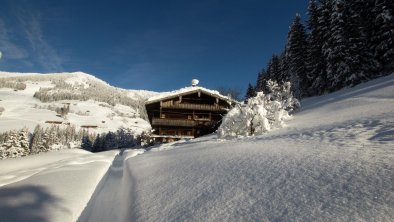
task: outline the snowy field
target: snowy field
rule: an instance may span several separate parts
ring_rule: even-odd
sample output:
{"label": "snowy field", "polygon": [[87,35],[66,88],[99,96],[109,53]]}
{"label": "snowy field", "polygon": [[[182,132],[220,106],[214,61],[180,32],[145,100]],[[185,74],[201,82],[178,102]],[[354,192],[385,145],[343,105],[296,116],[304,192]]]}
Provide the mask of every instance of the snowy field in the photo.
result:
{"label": "snowy field", "polygon": [[119,153],[115,151],[93,154],[78,150],[65,150],[17,159],[0,161],[0,221],[201,221],[392,221],[394,217],[394,74],[348,89],[331,94],[302,101],[302,110],[294,115],[285,128],[273,131],[263,136],[223,140],[212,135],[192,140],[163,145],[146,152],[139,150],[129,150]]}
{"label": "snowy field", "polygon": [[54,151],[47,153],[15,159],[0,160],[0,221],[8,222],[29,221],[34,222],[57,221],[76,221],[88,201],[91,197],[96,187],[103,176],[107,171],[118,151],[109,151],[97,154],[93,154],[89,152],[78,149]]}

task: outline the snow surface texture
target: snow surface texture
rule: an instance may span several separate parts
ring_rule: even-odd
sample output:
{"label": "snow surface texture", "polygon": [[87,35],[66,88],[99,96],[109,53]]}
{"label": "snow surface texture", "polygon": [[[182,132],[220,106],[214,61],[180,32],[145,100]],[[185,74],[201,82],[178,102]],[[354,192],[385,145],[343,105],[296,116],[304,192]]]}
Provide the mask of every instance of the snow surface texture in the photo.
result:
{"label": "snow surface texture", "polygon": [[[302,102],[302,109],[285,127],[257,137],[228,140],[219,139],[213,135],[156,147],[142,155],[134,156],[144,151],[127,151],[117,156],[108,171],[98,184],[99,177],[110,166],[109,161],[116,155],[114,151],[97,154],[76,153],[73,159],[82,164],[68,164],[68,160],[64,161],[54,152],[7,161],[21,161],[16,164],[0,161],[1,182],[6,185],[0,188],[0,220],[13,221],[76,221],[124,221],[392,221],[394,212],[394,74],[348,89],[327,95],[308,99]],[[67,150],[62,153],[75,152],[79,150]],[[46,168],[38,173],[34,169]],[[57,155],[47,159],[45,155]]]}
{"label": "snow surface texture", "polygon": [[69,150],[53,151],[48,153],[15,159],[0,160],[0,221],[8,222],[29,221],[35,222],[42,221],[76,221],[91,197],[97,185],[111,164],[114,157],[119,151],[110,151],[97,154],[93,154],[89,152],[77,149]]}

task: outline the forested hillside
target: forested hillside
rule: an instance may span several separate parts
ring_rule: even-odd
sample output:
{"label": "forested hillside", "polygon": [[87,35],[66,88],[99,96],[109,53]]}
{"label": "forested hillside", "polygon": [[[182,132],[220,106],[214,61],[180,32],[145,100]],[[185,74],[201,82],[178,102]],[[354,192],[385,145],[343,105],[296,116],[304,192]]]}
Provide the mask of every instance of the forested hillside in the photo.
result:
{"label": "forested hillside", "polygon": [[79,72],[71,73],[38,74],[30,73],[14,73],[0,72],[0,159],[19,157],[54,150],[72,148],[81,148],[95,152],[126,147],[132,147],[140,143],[141,133],[150,130],[150,126],[146,119],[146,113],[144,105],[145,100],[158,93],[140,90],[127,90],[114,87],[91,75]]}
{"label": "forested hillside", "polygon": [[273,54],[266,67],[259,72],[256,84],[249,84],[246,98],[252,97],[259,91],[268,92],[266,83],[269,79],[284,83],[290,80],[294,95],[298,98],[302,98],[319,95],[338,90],[342,88],[352,86],[391,73],[394,69],[394,1],[386,0],[309,0],[308,16],[304,25],[300,15],[296,15],[294,20],[289,29],[287,41],[283,51],[279,55]]}

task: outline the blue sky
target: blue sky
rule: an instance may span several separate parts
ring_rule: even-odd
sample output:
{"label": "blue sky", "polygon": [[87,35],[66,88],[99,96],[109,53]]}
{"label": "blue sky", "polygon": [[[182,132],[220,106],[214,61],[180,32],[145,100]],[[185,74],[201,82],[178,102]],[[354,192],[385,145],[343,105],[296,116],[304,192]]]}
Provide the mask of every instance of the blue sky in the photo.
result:
{"label": "blue sky", "polygon": [[290,0],[238,0],[200,0],[196,1],[182,0],[99,1],[77,0],[0,0],[0,50],[3,55],[0,61],[0,70],[22,72],[62,72],[81,71],[92,74],[115,86],[130,89],[143,89],[157,91],[168,91],[189,85],[192,78],[200,79],[200,85],[212,89],[219,87],[238,88],[244,92],[249,82],[254,82],[258,71],[264,67],[273,53],[279,53],[284,47],[289,26],[297,12],[306,19],[307,0],[298,1]]}

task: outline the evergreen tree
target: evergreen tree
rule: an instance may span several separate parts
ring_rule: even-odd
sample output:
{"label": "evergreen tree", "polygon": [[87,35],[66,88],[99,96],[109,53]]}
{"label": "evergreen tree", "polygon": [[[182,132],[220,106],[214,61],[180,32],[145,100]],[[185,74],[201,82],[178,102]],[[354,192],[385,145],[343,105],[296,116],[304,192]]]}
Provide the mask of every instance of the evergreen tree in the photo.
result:
{"label": "evergreen tree", "polygon": [[34,130],[32,136],[30,147],[31,153],[33,154],[37,154],[44,151],[45,150],[44,145],[42,139],[43,134],[43,130],[41,126],[39,125],[37,125]]}
{"label": "evergreen tree", "polygon": [[23,129],[19,131],[11,131],[6,134],[5,141],[0,146],[0,159],[13,158],[24,156],[28,155],[30,153],[29,146],[29,139],[30,141],[29,135],[27,129]]}
{"label": "evergreen tree", "polygon": [[282,82],[282,83],[290,81],[290,68],[288,62],[288,60],[286,56],[286,51],[284,50],[281,54],[279,58],[280,66],[280,75],[278,79],[278,82]]}
{"label": "evergreen tree", "polygon": [[376,0],[373,12],[374,12],[374,31],[372,39],[372,44],[373,46],[375,59],[379,61],[381,65],[381,71],[388,73],[394,71],[394,5],[392,0]]}
{"label": "evergreen tree", "polygon": [[261,92],[265,90],[265,84],[267,76],[267,73],[264,68],[263,70],[261,70],[258,74],[257,80],[256,83],[256,92]]}
{"label": "evergreen tree", "polygon": [[297,14],[291,27],[288,36],[286,51],[291,73],[290,80],[291,84],[294,88],[294,94],[296,98],[301,98],[307,95],[307,90],[310,84],[310,83],[307,77],[307,73],[305,59],[307,55],[307,48],[306,35],[305,28],[301,22],[301,17]]}
{"label": "evergreen tree", "polygon": [[92,152],[100,152],[104,150],[104,149],[103,145],[104,147],[103,141],[104,143],[104,138],[99,134],[97,134],[96,139],[94,141],[92,148]]}
{"label": "evergreen tree", "polygon": [[334,0],[320,0],[319,13],[318,22],[318,26],[320,30],[320,35],[322,46],[322,52],[324,59],[323,63],[324,63],[325,68],[322,72],[317,78],[313,84],[315,90],[316,88],[318,94],[322,94],[328,92],[329,87],[330,83],[328,73],[328,57],[330,53],[331,49],[331,45],[330,41],[331,35],[331,27],[332,1]]}
{"label": "evergreen tree", "polygon": [[[279,57],[275,55],[269,60],[266,76],[259,72],[255,90],[267,93],[267,80],[275,80],[280,84],[287,81],[291,82],[293,93],[296,98],[300,98],[335,91],[347,86],[352,86],[384,74],[388,74],[394,70],[394,4],[388,0],[309,0],[308,15],[308,32],[307,34],[298,14],[289,30],[287,43],[284,51]],[[251,92],[253,88],[249,87],[247,91]]]}
{"label": "evergreen tree", "polygon": [[104,138],[105,138],[104,143],[104,150],[106,150],[117,149],[118,147],[118,142],[116,136],[116,134],[112,132],[108,132]]}
{"label": "evergreen tree", "polygon": [[246,102],[249,98],[256,96],[256,92],[254,87],[249,83],[246,94],[245,98]]}
{"label": "evergreen tree", "polygon": [[24,128],[18,132],[18,136],[17,140],[19,144],[18,145],[24,150],[22,156],[25,156],[30,154],[30,141],[31,137],[29,132],[27,128]]}
{"label": "evergreen tree", "polygon": [[335,91],[345,86],[345,81],[351,74],[350,60],[351,60],[349,45],[346,31],[349,27],[347,25],[348,20],[349,16],[344,0],[334,0],[332,7],[331,22],[330,20],[331,28],[331,35],[328,40],[329,44],[329,47],[327,55],[327,75],[329,84],[328,89],[330,91]]}
{"label": "evergreen tree", "polygon": [[378,64],[375,60],[371,48],[371,40],[373,2],[370,0],[354,0],[350,1],[344,1],[345,12],[347,12],[345,35],[348,43],[347,48],[349,51],[349,59],[345,60],[349,63],[350,70],[348,75],[346,75],[345,84],[347,86],[352,86],[370,79],[377,70]]}
{"label": "evergreen tree", "polygon": [[135,146],[136,144],[134,137],[129,129],[126,129],[122,128],[117,130],[116,135],[118,146],[118,148],[130,148]]}
{"label": "evergreen tree", "polygon": [[42,137],[42,144],[43,144],[42,148],[44,148],[39,152],[45,152],[49,151],[52,145],[52,140],[50,132],[50,128],[46,128],[43,132]]}
{"label": "evergreen tree", "polygon": [[308,13],[309,17],[308,24],[309,33],[308,38],[308,43],[306,64],[307,68],[307,75],[308,81],[312,84],[308,87],[307,91],[309,96],[321,94],[325,91],[321,88],[325,88],[326,76],[325,68],[326,69],[325,59],[322,52],[323,51],[324,37],[322,30],[324,29],[325,24],[321,24],[321,10],[318,6],[315,0],[310,0],[309,2]]}
{"label": "evergreen tree", "polygon": [[88,151],[92,151],[92,147],[93,145],[88,135],[85,135],[82,137],[81,148]]}
{"label": "evergreen tree", "polygon": [[281,79],[281,75],[280,64],[279,58],[278,56],[274,54],[271,58],[268,64],[267,71],[268,79],[272,80],[277,81],[280,79]]}
{"label": "evergreen tree", "polygon": [[68,144],[73,141],[76,141],[77,140],[76,135],[76,130],[74,125],[68,125],[66,129],[64,135],[65,133],[65,143]]}

